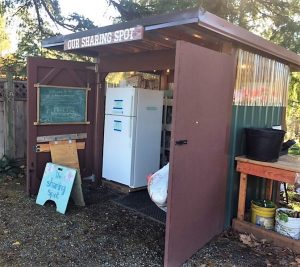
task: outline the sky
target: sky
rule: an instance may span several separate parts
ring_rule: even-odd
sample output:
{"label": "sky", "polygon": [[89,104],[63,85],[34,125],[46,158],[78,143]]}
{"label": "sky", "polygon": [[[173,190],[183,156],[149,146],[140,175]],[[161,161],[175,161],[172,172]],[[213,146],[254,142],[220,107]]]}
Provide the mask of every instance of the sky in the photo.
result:
{"label": "sky", "polygon": [[[62,15],[66,16],[73,13],[77,13],[93,21],[96,26],[104,26],[109,25],[113,23],[113,18],[119,16],[119,13],[111,6],[109,6],[106,0],[59,0],[60,5],[61,9]],[[11,49],[7,51],[7,53],[15,51],[17,48],[17,41],[18,37],[16,27],[17,29],[17,22],[11,24],[8,28],[11,42]],[[64,29],[60,28],[60,32],[63,34],[67,34],[71,32]]]}
{"label": "sky", "polygon": [[118,16],[118,12],[111,6],[108,6],[107,1],[105,0],[61,0],[59,1],[61,8],[61,10],[63,15],[67,15],[75,12],[88,18],[95,23],[96,26],[103,26],[107,25],[112,24],[112,18]]}

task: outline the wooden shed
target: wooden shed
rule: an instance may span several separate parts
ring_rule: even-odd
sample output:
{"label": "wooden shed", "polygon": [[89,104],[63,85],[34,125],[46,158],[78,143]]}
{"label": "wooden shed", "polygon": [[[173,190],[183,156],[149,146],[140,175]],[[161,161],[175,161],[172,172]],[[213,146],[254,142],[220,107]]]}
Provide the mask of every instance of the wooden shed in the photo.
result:
{"label": "wooden shed", "polygon": [[[282,124],[285,114],[288,84],[290,71],[300,71],[300,56],[261,38],[210,13],[197,9],[193,9],[178,13],[155,16],[47,39],[42,42],[44,48],[87,56],[95,57],[95,63],[88,63],[37,58],[28,58],[28,116],[27,189],[28,195],[37,194],[46,162],[50,161],[50,155],[43,153],[36,153],[33,149],[39,136],[81,133],[87,133],[86,149],[78,151],[82,176],[94,175],[101,181],[105,90],[105,77],[109,72],[132,71],[152,72],[157,71],[174,70],[174,77],[167,76],[170,82],[174,82],[173,119],[170,152],[170,169],[168,193],[168,206],[165,242],[165,266],[178,266],[227,226],[236,213],[238,180],[235,172],[234,157],[243,153],[243,127],[256,126],[267,126]],[[54,86],[91,87],[87,99],[87,118],[90,124],[37,124],[38,109],[36,84]],[[258,193],[259,183],[252,185],[253,194]]]}

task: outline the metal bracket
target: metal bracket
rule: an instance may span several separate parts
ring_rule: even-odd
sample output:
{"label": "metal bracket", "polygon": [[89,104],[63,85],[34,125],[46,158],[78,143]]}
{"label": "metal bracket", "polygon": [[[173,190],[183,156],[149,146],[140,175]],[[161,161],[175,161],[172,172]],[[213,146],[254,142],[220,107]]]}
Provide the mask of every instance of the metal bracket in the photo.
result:
{"label": "metal bracket", "polygon": [[186,140],[177,140],[179,141],[175,141],[175,145],[185,145],[189,142]]}
{"label": "metal bracket", "polygon": [[33,152],[37,152],[36,153],[40,152],[40,146],[38,145],[34,145],[33,148]]}

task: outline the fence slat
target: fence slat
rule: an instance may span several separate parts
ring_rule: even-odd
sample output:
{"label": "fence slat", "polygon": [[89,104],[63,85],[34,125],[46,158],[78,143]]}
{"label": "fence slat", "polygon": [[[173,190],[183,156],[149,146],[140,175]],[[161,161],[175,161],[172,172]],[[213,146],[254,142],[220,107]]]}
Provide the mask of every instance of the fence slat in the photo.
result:
{"label": "fence slat", "polygon": [[5,143],[4,139],[5,135],[5,131],[4,114],[4,102],[0,101],[0,158],[2,158],[4,154],[5,147]]}
{"label": "fence slat", "polygon": [[26,152],[26,145],[25,147],[26,141],[26,102],[24,101],[15,101],[15,152],[15,157],[18,158],[25,158]]}
{"label": "fence slat", "polygon": [[0,83],[0,158],[5,155],[13,159],[22,159],[26,158],[26,140],[27,142],[26,133],[27,133],[26,128],[27,114],[26,110],[27,90],[27,86],[26,82],[22,81],[12,81],[10,74],[7,81],[1,80]]}

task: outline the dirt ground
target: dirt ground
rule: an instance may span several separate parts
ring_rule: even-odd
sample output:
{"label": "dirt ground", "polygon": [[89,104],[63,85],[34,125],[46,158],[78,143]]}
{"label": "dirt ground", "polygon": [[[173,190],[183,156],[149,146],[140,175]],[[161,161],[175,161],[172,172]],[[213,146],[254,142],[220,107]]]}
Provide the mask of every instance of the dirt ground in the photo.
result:
{"label": "dirt ground", "polygon": [[[164,225],[151,220],[132,211],[125,209],[111,201],[111,197],[117,195],[109,189],[103,187],[98,189],[102,197],[98,203],[88,205],[82,208],[70,204],[65,216],[55,211],[55,206],[48,204],[41,206],[35,204],[35,199],[27,197],[25,193],[25,177],[14,178],[6,176],[0,176],[0,266],[32,266],[36,267],[41,266],[123,266],[163,266],[164,238]],[[264,242],[254,242],[253,248],[241,242],[239,234],[228,230],[213,240],[198,252],[183,265],[184,267],[201,266],[296,266],[300,260],[293,252],[287,249],[278,248]]]}

